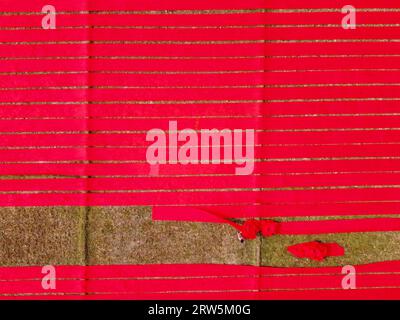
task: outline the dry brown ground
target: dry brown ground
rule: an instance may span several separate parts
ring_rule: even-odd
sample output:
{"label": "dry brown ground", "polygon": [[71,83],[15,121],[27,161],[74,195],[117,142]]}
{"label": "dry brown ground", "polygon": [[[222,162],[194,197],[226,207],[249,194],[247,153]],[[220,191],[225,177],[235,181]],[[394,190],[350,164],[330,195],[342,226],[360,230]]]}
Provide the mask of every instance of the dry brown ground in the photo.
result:
{"label": "dry brown ground", "polygon": [[[152,221],[150,208],[138,207],[107,207],[95,208],[59,207],[34,207],[30,208],[0,208],[0,265],[7,266],[19,265],[70,264],[138,264],[165,263],[211,263],[278,266],[318,266],[356,264],[400,259],[400,232],[355,233],[351,234],[332,234],[313,236],[277,236],[240,243],[237,239],[235,231],[228,225],[182,222],[168,222]],[[330,258],[323,263],[294,258],[286,252],[286,246],[293,244],[314,239],[337,242],[346,248],[346,256]]]}

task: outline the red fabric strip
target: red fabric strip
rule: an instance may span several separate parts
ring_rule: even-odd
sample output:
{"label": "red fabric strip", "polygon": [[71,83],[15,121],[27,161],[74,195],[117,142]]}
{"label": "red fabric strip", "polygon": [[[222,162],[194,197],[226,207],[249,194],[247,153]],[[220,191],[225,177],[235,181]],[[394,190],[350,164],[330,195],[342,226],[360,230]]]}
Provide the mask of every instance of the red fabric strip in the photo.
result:
{"label": "red fabric strip", "polygon": [[[338,233],[364,232],[383,231],[395,231],[400,229],[400,219],[396,218],[368,218],[366,219],[353,219],[308,221],[288,221],[280,222],[277,230],[277,234],[288,235],[313,234]],[[200,208],[165,207],[153,207],[152,212],[153,219],[160,220],[166,219],[200,221],[204,222],[225,223],[230,223],[229,218],[237,216],[235,212],[231,213],[226,211],[225,215],[215,211],[207,211]],[[264,217],[268,216],[266,213],[259,215]]]}
{"label": "red fabric strip", "polygon": [[[236,58],[210,59],[187,59],[183,60],[171,59],[151,59],[143,61],[139,59],[110,61],[103,58],[92,61],[91,70],[95,73],[91,76],[93,86],[126,86],[150,88],[154,87],[193,86],[212,86],[216,87],[233,86],[258,86],[262,85],[275,86],[288,86],[297,84],[312,85],[335,84],[340,85],[361,84],[373,86],[389,86],[396,83],[397,72],[391,71],[371,71],[367,70],[377,59],[370,58],[360,59],[360,63],[354,59],[322,59],[310,61],[304,57],[304,69],[309,68],[319,69],[323,65],[328,63],[334,70],[351,66],[366,69],[356,73],[349,71],[331,71],[328,79],[326,72],[300,73],[293,72],[289,74],[277,71],[273,78],[263,76],[262,61],[258,58],[252,58],[240,59]],[[49,82],[53,87],[62,86],[85,86],[87,74],[53,74],[22,74],[17,77],[13,75],[1,75],[0,80],[3,90],[22,90],[22,88],[43,88],[45,83]],[[11,61],[0,67],[1,72],[19,72],[26,71],[39,72],[45,68],[48,72],[65,70],[86,71],[80,60],[65,60],[57,61],[40,60],[34,64],[30,64],[28,59]],[[292,59],[285,59],[274,59],[269,62],[276,65],[274,70],[284,69],[299,64]],[[377,68],[391,68],[400,58],[393,57],[389,60],[380,59]],[[178,73],[166,74],[150,74],[134,73],[135,70],[140,71],[169,71]],[[210,74],[196,74],[196,77],[183,71],[210,71]],[[313,105],[297,103],[303,110],[307,110]],[[122,78],[118,71],[122,73],[127,69],[132,70]],[[105,68],[111,73],[107,74],[99,73]],[[241,74],[229,73],[229,71],[246,72]],[[239,110],[243,115],[248,110]],[[224,73],[217,73],[217,71],[227,71]],[[281,110],[282,115],[286,110]],[[367,105],[375,105],[371,102]],[[91,106],[94,110],[97,106]],[[271,113],[278,110],[270,110]],[[245,105],[251,106],[251,104],[240,104]],[[266,111],[265,115],[271,114]],[[286,103],[288,107],[292,104]],[[363,111],[367,113],[368,109]],[[345,105],[353,105],[349,103]]]}
{"label": "red fabric strip", "polygon": [[[117,10],[123,8],[126,10],[166,10],[171,9],[188,10],[193,9],[197,10],[212,9],[251,9],[258,8],[279,9],[283,7],[287,9],[308,8],[342,8],[343,2],[339,0],[331,0],[328,6],[319,0],[309,0],[306,5],[300,4],[295,0],[287,0],[283,3],[276,0],[267,2],[263,0],[250,0],[245,3],[239,0],[221,0],[216,3],[212,2],[204,2],[200,3],[195,0],[188,0],[183,3],[178,0],[170,0],[167,2],[160,0],[154,0],[150,2],[146,1],[137,1],[133,2],[126,0],[116,0],[111,3],[106,0],[100,0],[95,3],[87,3],[87,10]],[[12,0],[7,0],[3,3],[8,7],[10,12],[17,11],[38,11],[37,6],[42,2],[36,1],[22,0],[15,4]],[[353,0],[353,6],[361,8],[376,8],[376,2],[372,0]],[[398,3],[393,0],[382,0],[378,5],[383,8],[396,8]],[[68,10],[81,10],[82,5],[75,3],[68,3]],[[65,6],[64,0],[56,0],[52,2],[55,6],[60,4]]]}
{"label": "red fabric strip", "polygon": [[[205,179],[200,179],[197,177],[177,177],[177,179],[171,179],[171,177],[135,177],[134,179],[113,177],[107,178],[80,178],[38,179],[14,179],[0,180],[0,191],[12,191],[69,190],[144,190],[160,189],[165,190],[184,188],[182,189],[200,189],[213,188],[217,189],[232,188],[251,188],[255,182],[245,176],[235,176],[233,173],[228,179],[218,176]],[[299,177],[293,176],[281,177],[277,176],[269,177],[264,176],[257,178],[257,185],[261,188],[272,189],[283,188],[289,184],[294,188],[309,187],[322,187],[326,186],[326,176],[321,175],[316,177],[312,181],[308,181],[310,177]],[[363,176],[354,175],[336,176],[330,183],[331,187],[345,188],[349,180],[367,188],[374,188],[377,184],[388,187],[392,185],[397,185],[400,174],[367,174]],[[183,218],[186,215],[182,213]]]}
{"label": "red fabric strip", "polygon": [[[297,25],[301,28],[316,24],[333,24],[337,25],[343,15],[333,11],[331,12],[298,12],[294,11],[290,12],[257,12],[256,10],[246,13],[237,12],[233,14],[223,14],[217,12],[213,14],[189,14],[175,13],[165,14],[155,13],[150,15],[137,13],[133,21],[130,15],[120,14],[90,14],[73,12],[67,15],[62,15],[62,25],[67,27],[74,26],[81,26],[89,21],[94,26],[182,26],[253,26],[266,25],[267,27],[283,25]],[[357,21],[361,28],[368,28],[367,24],[394,24],[398,23],[400,13],[395,11],[390,12],[382,11],[375,11],[371,12],[365,11],[357,14]],[[4,27],[27,26],[37,26],[37,15],[17,16],[19,15],[4,15],[0,22],[0,26]],[[42,2],[32,11],[38,13],[42,6]],[[337,9],[341,8],[343,5],[333,7]]]}
{"label": "red fabric strip", "polygon": [[[290,131],[303,129],[307,131],[316,131],[320,129],[331,131],[346,128],[345,131],[353,131],[350,129],[355,129],[368,131],[372,129],[381,129],[383,124],[383,128],[390,129],[399,129],[399,124],[395,116],[358,116],[312,117],[313,118],[302,117],[296,118],[296,122],[291,118],[250,118],[224,119],[223,123],[218,119],[180,119],[178,129],[193,128],[203,130],[199,128],[215,128],[221,130],[225,128],[250,129],[269,132],[278,130],[283,131]],[[164,119],[136,119],[132,120],[128,119],[91,119],[87,123],[79,119],[74,120],[72,119],[63,120],[54,119],[52,120],[0,120],[0,132],[22,132],[69,131],[82,131],[86,130],[97,131],[130,131],[143,133],[155,128],[168,131],[169,127],[169,122]],[[147,146],[148,142],[142,138],[142,145]],[[265,135],[267,139],[269,135]]]}
{"label": "red fabric strip", "polygon": [[[245,26],[240,28],[202,29],[148,29],[134,29],[130,30],[118,29],[107,29],[93,30],[90,34],[94,41],[161,41],[165,40],[172,41],[199,41],[204,40],[208,41],[217,40],[231,41],[246,40],[263,40],[266,34],[265,28],[246,28]],[[301,33],[298,32],[298,28],[278,28],[267,29],[268,40],[290,40],[295,39],[300,40],[315,39],[319,40],[326,39],[374,39],[385,37],[388,39],[397,39],[400,35],[400,29],[394,29],[383,30],[380,28],[362,28],[355,35],[341,28],[329,28],[301,27]],[[35,30],[5,30],[1,32],[2,36],[2,42],[35,41],[83,41],[87,39],[87,35],[78,29],[65,30],[61,29],[51,34],[39,33]]]}
{"label": "red fabric strip", "polygon": [[[260,43],[212,44],[188,44],[184,46],[178,46],[175,44],[114,44],[111,42],[107,44],[61,44],[57,46],[53,44],[41,44],[34,47],[30,44],[21,44],[17,45],[9,44],[0,44],[1,48],[0,57],[27,57],[32,56],[34,51],[36,56],[82,56],[88,51],[97,56],[120,56],[122,52],[124,56],[189,56],[193,57],[208,56],[220,57],[233,56],[265,56],[265,45]],[[298,55],[324,55],[328,54],[345,55],[382,55],[397,54],[399,49],[400,44],[395,42],[359,42],[316,43],[268,43],[268,55],[281,55],[285,56]]]}

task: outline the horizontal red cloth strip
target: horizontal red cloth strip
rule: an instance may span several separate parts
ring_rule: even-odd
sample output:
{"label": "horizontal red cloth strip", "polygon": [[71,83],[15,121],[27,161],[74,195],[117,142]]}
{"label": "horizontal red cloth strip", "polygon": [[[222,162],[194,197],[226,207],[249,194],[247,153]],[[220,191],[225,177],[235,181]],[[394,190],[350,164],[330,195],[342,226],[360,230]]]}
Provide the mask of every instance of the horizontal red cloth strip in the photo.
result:
{"label": "horizontal red cloth strip", "polygon": [[[277,234],[289,235],[304,234],[344,233],[357,232],[392,231],[400,231],[400,218],[371,218],[359,219],[346,219],[309,221],[280,221]],[[215,214],[198,208],[178,207],[152,207],[152,217],[156,220],[178,220],[202,222],[227,223],[232,216],[228,214],[225,216],[219,213]]]}
{"label": "horizontal red cloth strip", "polygon": [[[345,128],[349,130],[360,128],[360,122],[371,130],[382,128],[382,122],[385,123],[385,128],[397,128],[398,123],[396,117],[383,115],[377,116],[359,116],[355,118],[344,116],[312,118],[299,117],[294,124],[292,118],[263,118],[255,116],[253,117],[244,117],[236,119],[224,119],[223,124],[220,119],[180,119],[178,130],[182,130],[187,127],[192,128],[196,125],[200,128],[215,128],[221,130],[225,128],[252,129],[267,133],[277,131],[309,130],[313,129],[316,130],[330,128],[332,131]],[[126,131],[130,132],[135,131],[145,139],[145,133],[154,128],[158,128],[162,130],[169,130],[169,122],[164,119],[120,119],[116,120],[112,119],[94,119],[89,122],[89,127],[82,122],[82,119],[53,119],[51,120],[0,120],[0,132],[32,132],[75,131]],[[266,137],[255,142],[264,142],[268,136],[264,133]],[[146,140],[143,140],[141,146],[147,146]],[[285,153],[281,150],[281,156]],[[260,156],[267,156],[261,153]]]}
{"label": "horizontal red cloth strip", "polygon": [[[116,0],[112,2],[105,0],[98,0],[94,2],[89,1],[85,2],[77,3],[66,2],[65,0],[54,0],[51,4],[55,6],[60,5],[64,10],[68,9],[73,11],[85,9],[90,10],[121,10],[121,6],[126,10],[195,10],[218,9],[280,9],[284,7],[288,9],[310,8],[314,9],[329,8],[340,8],[344,6],[342,0],[330,0],[329,5],[320,0],[309,0],[304,5],[295,0],[285,0],[284,2],[276,0],[271,1],[259,0],[251,0],[247,1],[235,0],[219,0],[218,2],[208,1],[200,2],[196,0],[190,0],[183,2],[179,0],[170,0],[166,1],[160,0],[144,1]],[[43,4],[38,0],[21,0],[16,3],[11,0],[3,0],[4,5],[9,9],[8,12],[19,11],[38,11],[37,7]],[[353,0],[352,5],[361,8],[372,8],[376,7],[376,1],[372,0]],[[397,8],[398,2],[394,0],[383,0],[379,2],[379,6],[383,8]]]}
{"label": "horizontal red cloth strip", "polygon": [[[218,41],[259,40],[265,38],[265,32],[264,28],[248,27],[241,23],[244,26],[240,28],[202,29],[175,29],[171,28],[163,29],[117,29],[107,32],[102,29],[95,29],[91,31],[91,37],[94,42],[101,41],[190,41]],[[301,35],[296,28],[278,27],[271,28],[268,32],[268,41],[285,40],[291,40],[295,38],[299,40],[309,40],[310,38],[318,40],[335,39],[354,39],[354,34],[345,32],[342,28],[331,29],[333,28],[318,29],[314,27],[303,27]],[[37,41],[86,41],[87,35],[78,29],[76,30],[63,30],[55,34],[38,33],[37,30],[8,30],[2,31],[2,42]],[[378,28],[373,28],[369,29],[365,28],[357,32],[357,39],[372,39],[379,38],[384,35],[390,40],[397,39],[400,35],[400,30],[396,29],[391,29],[383,31]]]}
{"label": "horizontal red cloth strip", "polygon": [[[334,113],[345,114],[354,114],[359,113],[364,115],[381,113],[386,114],[396,114],[398,110],[398,101],[385,101],[384,103],[377,101],[366,101],[361,104],[354,101],[346,101],[339,103],[322,101],[316,105],[308,102],[287,103],[239,103],[224,105],[212,103],[187,104],[183,110],[182,105],[174,104],[163,105],[155,103],[151,105],[145,104],[128,105],[120,104],[113,105],[112,109],[106,104],[95,104],[87,105],[83,103],[75,105],[65,104],[49,105],[44,103],[33,106],[14,106],[10,108],[0,108],[0,115],[2,119],[21,118],[25,119],[46,118],[50,115],[54,118],[80,118],[87,117],[86,111],[95,118],[120,117],[135,117],[139,119],[152,116],[159,119],[165,117],[172,118],[176,117],[191,118],[198,116],[220,117],[222,118],[228,114],[232,116],[253,117],[259,117],[256,113],[258,109],[263,108],[263,117],[272,116],[296,115],[300,117],[308,112],[329,116]],[[268,132],[273,142],[278,135],[282,137],[282,143],[292,141],[292,143],[303,141],[303,143],[318,142],[323,143],[328,141],[335,142],[353,142],[362,140],[373,142],[390,142],[397,141],[399,133],[395,131],[376,136],[376,132],[367,131],[361,132],[347,131],[333,134],[329,132],[318,132],[318,136],[315,132],[296,132],[296,134],[289,132]],[[50,80],[58,84],[55,78]],[[127,135],[121,135],[122,139]]]}
{"label": "horizontal red cloth strip", "polygon": [[[69,202],[72,205],[135,205],[143,205],[152,206],[155,204],[159,206],[164,205],[185,205],[189,206],[198,205],[209,205],[211,201],[215,205],[230,204],[234,198],[235,205],[243,204],[256,203],[260,201],[266,203],[273,201],[280,202],[287,200],[291,200],[302,199],[306,202],[321,202],[329,200],[331,202],[365,202],[367,201],[378,202],[382,201],[398,203],[398,188],[394,187],[377,188],[354,190],[341,190],[329,189],[312,191],[314,190],[292,192],[286,191],[267,191],[257,192],[246,190],[221,192],[204,189],[172,192],[168,191],[150,190],[148,192],[122,191],[115,190],[103,191],[93,191],[89,193],[86,191],[35,191],[19,192],[13,191],[4,193],[0,193],[0,203],[5,206],[10,205],[14,202],[16,206],[26,203],[25,205],[61,205]],[[255,213],[257,208],[252,208]]]}
{"label": "horizontal red cloth strip", "polygon": [[[0,184],[0,191],[53,191],[84,190],[96,191],[103,190],[157,190],[180,189],[206,189],[212,185],[214,189],[221,188],[253,188],[252,182],[249,178],[241,176],[227,175],[230,179],[224,181],[219,177],[207,177],[207,182],[197,177],[178,177],[174,181],[169,177],[147,177],[139,176],[129,179],[122,177],[106,177],[76,178],[40,179],[18,179],[9,179],[6,184]],[[286,190],[285,185],[281,182],[292,182],[292,188],[302,188],[306,189],[313,188],[324,188],[324,184],[323,179],[329,176],[321,174],[316,177],[314,182],[305,181],[302,185],[299,179],[293,179],[293,177],[263,177],[257,179],[259,188],[265,188],[263,191]],[[390,187],[391,186],[396,186],[399,181],[400,174],[372,174],[354,175],[348,175],[346,178],[353,178],[354,185],[359,186],[369,182],[372,186],[377,185]],[[340,188],[345,188],[345,178],[339,179],[335,177],[337,179],[332,179],[332,185],[331,189]]]}
{"label": "horizontal red cloth strip", "polygon": [[[45,158],[49,162],[65,161],[63,162],[86,161],[97,162],[106,161],[146,163],[144,160],[148,151],[142,147],[108,147],[103,145],[98,147],[72,147],[27,149],[23,148],[10,148],[0,149],[0,157],[4,163],[11,163],[29,161],[40,161]],[[261,161],[270,162],[293,161],[301,161],[306,157],[311,157],[318,159],[326,157],[336,159],[344,159],[349,152],[353,152],[355,161],[360,158],[381,160],[386,159],[400,160],[400,143],[393,145],[382,145],[378,150],[377,145],[365,146],[293,146],[290,153],[279,147],[254,147],[254,153],[256,162],[252,168],[256,168]],[[397,185],[398,180],[394,177],[398,172],[390,174],[383,172],[362,176],[355,172],[352,177],[351,174],[329,177],[332,182],[328,185],[323,176],[314,175],[313,180],[303,176],[289,175],[283,179],[279,177],[265,177],[266,173],[257,179],[260,189],[265,188],[274,189],[279,188],[296,190],[296,187],[322,186],[326,188],[337,186],[357,186],[361,185],[365,188],[371,188],[375,185]],[[227,181],[215,176],[209,181],[198,182],[206,187],[223,188],[229,188],[233,182]],[[235,188],[256,187],[252,183],[252,178],[248,176],[238,176]],[[180,189],[189,189],[193,183],[185,183],[183,178]],[[244,165],[230,164],[233,176],[236,168],[244,168]],[[197,164],[190,164],[194,170],[201,174],[201,167]],[[180,182],[164,179],[172,185]],[[149,180],[149,185],[156,189],[153,178],[153,182]],[[178,164],[177,167],[182,168],[185,164]],[[210,183],[216,181],[215,186]],[[297,158],[289,158],[294,155]],[[91,160],[87,160],[89,155]],[[190,177],[186,181],[190,181]]]}
{"label": "horizontal red cloth strip", "polygon": [[[238,40],[258,40],[264,38],[264,30],[261,28],[254,28],[242,27],[244,28],[229,30],[231,29],[200,29],[195,31],[186,29],[143,29],[119,29],[108,32],[101,29],[91,31],[91,36],[94,41],[164,41],[167,40],[171,41],[209,41],[213,40],[217,41]],[[48,35],[39,33],[35,30],[11,30],[3,31],[2,34],[4,35],[3,42],[34,41],[85,41],[88,36],[78,29],[76,30],[63,30],[55,35]],[[395,38],[400,34],[393,30],[390,35]],[[368,36],[370,37],[380,35],[379,31]],[[308,32],[312,35],[315,31],[312,29]],[[274,38],[277,39],[276,31],[272,34],[275,34]],[[292,35],[288,33],[287,37]],[[284,30],[282,35],[285,36]]]}
{"label": "horizontal red cloth strip", "polygon": [[41,289],[42,272],[40,267],[0,267],[0,299],[398,299],[400,295],[400,265],[398,261],[393,261],[356,266],[356,289],[344,290],[341,285],[344,275],[341,267],[313,268],[283,268],[213,265],[167,265],[138,265],[80,266],[56,266],[56,290]]}
{"label": "horizontal red cloth strip", "polygon": [[[166,205],[171,206],[184,205],[188,206],[199,205],[203,206],[210,205],[222,205],[226,204],[247,205],[261,202],[268,203],[274,201],[278,203],[287,200],[291,201],[292,210],[296,209],[296,200],[300,202],[313,203],[329,202],[338,203],[342,202],[349,204],[361,202],[365,204],[371,202],[375,204],[382,202],[391,203],[398,209],[398,187],[386,187],[375,189],[346,190],[314,190],[292,192],[288,191],[264,191],[260,192],[248,191],[234,191],[220,192],[204,190],[189,190],[182,192],[176,192],[153,190],[147,192],[123,191],[112,190],[108,191],[35,191],[19,192],[13,191],[0,194],[0,205],[5,206],[45,206],[60,205],[91,206],[101,205],[105,206],[112,205],[118,206],[127,205],[134,205],[159,206]],[[257,206],[253,206],[253,213],[249,216],[257,216]],[[356,214],[362,215],[363,211],[357,210]],[[372,211],[367,205],[365,210]],[[297,216],[295,211],[291,215]]]}

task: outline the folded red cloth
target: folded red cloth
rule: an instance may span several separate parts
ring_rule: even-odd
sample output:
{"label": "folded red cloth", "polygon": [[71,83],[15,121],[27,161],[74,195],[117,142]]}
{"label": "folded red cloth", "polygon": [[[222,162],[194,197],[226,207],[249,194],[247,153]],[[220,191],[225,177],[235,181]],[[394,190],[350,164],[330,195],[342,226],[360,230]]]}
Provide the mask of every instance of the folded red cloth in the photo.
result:
{"label": "folded red cloth", "polygon": [[317,261],[323,261],[326,257],[335,256],[343,256],[345,252],[344,248],[336,243],[324,243],[317,241],[312,241],[310,242],[302,243],[290,246],[286,250],[296,257],[301,258],[308,258]]}

